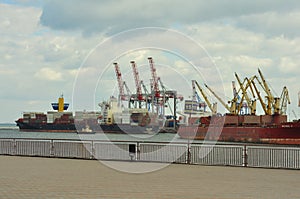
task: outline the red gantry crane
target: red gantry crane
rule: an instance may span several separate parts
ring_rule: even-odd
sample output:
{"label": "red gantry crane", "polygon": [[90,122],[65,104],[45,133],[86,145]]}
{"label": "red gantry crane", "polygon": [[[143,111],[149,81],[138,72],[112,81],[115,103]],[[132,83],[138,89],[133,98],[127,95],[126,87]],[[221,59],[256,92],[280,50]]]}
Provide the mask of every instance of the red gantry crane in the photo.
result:
{"label": "red gantry crane", "polygon": [[136,93],[137,97],[136,95],[138,101],[144,101],[143,95],[142,94],[141,83],[139,79],[139,75],[135,61],[131,61],[131,64],[132,68],[135,81],[136,87]]}
{"label": "red gantry crane", "polygon": [[156,73],[156,69],[154,65],[154,61],[153,61],[152,57],[148,57],[150,67],[152,76],[154,96],[157,98],[161,97],[160,96],[160,93],[158,85],[158,78]]}
{"label": "red gantry crane", "polygon": [[[128,102],[132,101],[131,96],[131,92],[128,87],[125,81],[123,81],[122,76],[118,63],[114,63],[115,69],[115,71],[117,79],[119,90],[119,100],[122,101],[130,101]],[[127,94],[125,94],[124,89],[125,86]]]}
{"label": "red gantry crane", "polygon": [[126,97],[124,93],[124,80],[123,82],[122,77],[118,63],[114,63],[116,75],[118,83],[119,91],[119,96],[120,100],[125,101],[126,99]]}

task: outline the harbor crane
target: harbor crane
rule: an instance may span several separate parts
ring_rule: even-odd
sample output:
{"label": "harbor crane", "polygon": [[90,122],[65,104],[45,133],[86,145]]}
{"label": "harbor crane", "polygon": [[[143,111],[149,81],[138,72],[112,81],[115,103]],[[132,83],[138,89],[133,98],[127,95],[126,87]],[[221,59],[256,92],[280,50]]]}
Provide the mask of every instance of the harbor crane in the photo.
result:
{"label": "harbor crane", "polygon": [[[129,96],[125,95],[124,90],[124,86],[126,85],[125,81],[122,80],[122,76],[118,63],[114,63],[115,71],[117,79],[119,90],[119,100],[124,101],[128,101]],[[128,88],[127,92],[129,90]]]}
{"label": "harbor crane", "polygon": [[201,93],[207,105],[211,111],[214,116],[217,112],[217,103],[213,103],[213,104],[208,100],[207,96],[201,87],[196,80],[192,80],[193,89],[194,89],[194,85],[197,85],[198,89]]}
{"label": "harbor crane", "polygon": [[[267,114],[269,115],[276,114],[280,114],[280,99],[279,97],[275,97],[273,96],[269,87],[260,69],[258,69],[259,74],[261,78],[263,84],[263,88],[265,91],[267,95],[266,97],[267,101]],[[272,110],[273,108],[273,112]]]}
{"label": "harbor crane", "polygon": [[272,114],[272,104],[274,100],[274,99],[273,95],[272,95],[269,87],[261,71],[260,70],[259,68],[258,71],[258,72],[262,81],[263,85],[263,89],[264,89],[267,95],[266,97],[267,101],[267,114],[270,115]]}
{"label": "harbor crane", "polygon": [[242,105],[243,106],[245,107],[245,111],[247,114],[247,108],[248,108],[246,104],[244,102],[244,96],[243,94],[242,99],[239,94],[240,93],[237,93],[241,90],[241,86],[238,92],[237,90],[235,85],[235,81],[232,81],[233,97],[233,99],[236,99],[236,109],[235,111],[237,114],[241,112]]}
{"label": "harbor crane", "polygon": [[148,100],[152,98],[149,97],[149,93],[147,88],[142,79],[140,82],[140,86],[141,85],[143,89],[145,94],[146,94],[146,99]]}
{"label": "harbor crane", "polygon": [[260,81],[256,75],[252,77],[250,81],[249,79],[249,81],[252,85],[254,88],[259,100],[263,110],[266,115],[271,115],[271,114],[268,110],[260,94],[259,90],[258,90],[254,80],[257,80],[259,83]]}
{"label": "harbor crane", "polygon": [[[130,103],[131,103],[135,100],[132,97],[131,91],[130,90],[127,85],[125,81],[123,81],[122,76],[118,63],[114,63],[115,71],[117,79],[119,91],[119,100],[118,98],[119,103],[122,101],[128,101],[129,104],[128,105],[130,108]],[[125,94],[124,87],[125,87],[127,94]]]}
{"label": "harbor crane", "polygon": [[153,57],[148,57],[150,67],[152,76],[153,85],[152,92],[154,92],[154,96],[157,98],[160,97],[160,93],[158,85],[158,79],[155,66],[154,67],[154,62],[152,58]]}
{"label": "harbor crane", "polygon": [[[157,72],[152,57],[148,57],[152,78],[151,86],[152,104],[152,111],[154,110],[154,106],[156,106],[156,110],[157,114],[163,117],[165,117],[165,107],[169,107],[171,113],[174,120],[176,120],[176,112],[177,98],[181,100],[182,102],[183,98],[183,97],[179,95],[177,95],[177,91],[171,90],[167,90],[162,81],[160,77],[157,76]],[[171,98],[173,98],[173,110],[172,112],[171,106],[169,100]],[[160,91],[159,84],[161,88],[161,90]]]}
{"label": "harbor crane", "polygon": [[136,102],[137,100],[139,104],[139,108],[141,108],[141,102],[145,100],[142,94],[141,84],[139,79],[139,75],[135,61],[132,61],[130,62],[132,67],[134,79],[135,79],[136,91]]}
{"label": "harbor crane", "polygon": [[286,86],[284,86],[283,91],[282,91],[280,99],[281,99],[280,112],[280,114],[286,114],[287,107],[288,106],[286,105],[291,103],[289,96],[288,90]]}
{"label": "harbor crane", "polygon": [[164,115],[164,109],[166,98],[164,85],[160,82],[161,83],[163,95],[161,95],[161,92],[159,88],[159,81],[161,81],[159,77],[157,75],[156,70],[153,59],[152,57],[148,57],[152,78],[151,86],[152,104],[152,112],[154,109],[154,104],[156,107],[156,111],[158,115],[160,111],[158,110],[162,110],[163,111],[162,115]]}
{"label": "harbor crane", "polygon": [[[250,114],[253,115],[257,114],[256,113],[256,101],[255,99],[251,101],[250,97],[249,97],[247,92],[247,88],[250,87],[253,98],[255,98],[254,92],[251,86],[251,81],[247,78],[244,79],[244,83],[243,81],[242,83],[237,73],[235,73],[235,76],[239,84],[241,91],[242,89],[243,98],[245,98],[247,102],[247,108],[251,109],[250,110]],[[241,106],[239,104],[238,111],[239,111]],[[243,100],[241,100],[241,103],[243,103]],[[243,85],[246,83],[246,86]]]}
{"label": "harbor crane", "polygon": [[[288,94],[288,91],[286,87],[284,87],[282,93],[280,97],[274,97],[271,92],[269,87],[259,68],[258,70],[259,74],[262,81],[263,82],[260,81],[258,77],[255,76],[255,78],[259,83],[268,96],[266,96],[267,102],[267,106],[265,105],[261,99],[260,100],[261,103],[266,115],[281,114],[286,114],[287,103],[291,103],[290,102]],[[258,95],[260,94],[256,91]],[[253,80],[253,84],[254,86],[254,82]]]}
{"label": "harbor crane", "polygon": [[146,86],[143,81],[142,79],[140,82],[140,84],[142,87],[144,91],[143,90],[144,94],[143,94],[145,101],[146,99],[146,107],[148,110],[149,112],[150,108],[150,107],[152,100],[151,94],[149,92]]}
{"label": "harbor crane", "polygon": [[236,101],[237,101],[235,97],[234,100],[231,101],[231,107],[228,106],[214,91],[206,84],[204,84],[207,89],[217,98],[220,102],[230,113],[231,114],[236,115]]}
{"label": "harbor crane", "polygon": [[193,93],[192,97],[192,101],[196,101],[198,103],[199,107],[199,108],[203,108],[204,113],[206,110],[207,105],[200,97],[197,91],[196,90],[195,81],[197,80],[192,80],[192,89]]}
{"label": "harbor crane", "polygon": [[126,100],[126,98],[124,94],[124,89],[122,77],[118,64],[119,63],[114,63],[115,69],[115,71],[117,79],[119,90],[119,96],[120,100]]}

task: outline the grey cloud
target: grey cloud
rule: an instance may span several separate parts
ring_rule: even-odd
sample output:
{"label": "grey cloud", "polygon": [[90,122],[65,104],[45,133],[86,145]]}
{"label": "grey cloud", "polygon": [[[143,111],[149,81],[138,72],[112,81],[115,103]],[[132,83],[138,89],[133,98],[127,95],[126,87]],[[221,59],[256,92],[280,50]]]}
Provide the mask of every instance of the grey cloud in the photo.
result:
{"label": "grey cloud", "polygon": [[114,1],[102,0],[97,1],[95,0],[84,1],[78,0],[68,0],[62,1],[56,0],[46,1],[43,7],[43,12],[40,18],[41,23],[54,29],[67,30],[81,30],[86,34],[97,32],[115,33],[124,30],[138,27],[151,26],[161,26],[166,27],[183,24],[185,25],[207,21],[228,18],[234,19],[241,16],[275,11],[282,12],[293,10],[299,5],[298,1],[293,0],[287,1],[273,1],[269,0],[263,1],[256,0],[251,2],[247,1],[236,0],[220,1],[216,0],[206,1],[189,1],[169,0],[161,1],[157,0],[151,1],[132,1],[118,0]]}
{"label": "grey cloud", "polygon": [[242,27],[246,29],[250,29],[254,31],[261,32],[269,36],[282,35],[280,36],[295,37],[300,36],[299,31],[295,31],[300,29],[300,12],[293,11],[291,12],[284,13],[268,12],[264,13],[255,15],[245,16],[241,17],[237,22],[239,27]]}

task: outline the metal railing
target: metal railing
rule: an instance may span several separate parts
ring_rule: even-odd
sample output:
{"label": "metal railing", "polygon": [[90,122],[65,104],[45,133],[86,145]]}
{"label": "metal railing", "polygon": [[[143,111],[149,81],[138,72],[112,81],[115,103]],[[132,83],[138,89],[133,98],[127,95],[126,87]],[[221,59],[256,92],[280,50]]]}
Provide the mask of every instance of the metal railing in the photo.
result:
{"label": "metal railing", "polygon": [[0,155],[36,156],[45,157],[74,158],[108,160],[135,161],[175,163],[209,165],[223,165],[251,167],[276,168],[300,169],[300,147],[292,147],[243,144],[237,144],[233,145],[227,144],[219,144],[215,145],[179,142],[172,143],[164,142],[132,141],[85,140],[49,139],[26,139],[8,138],[10,139],[0,138]]}
{"label": "metal railing", "polygon": [[221,145],[220,145],[192,145],[191,148],[191,163],[194,164],[215,165],[221,165],[240,166],[244,166],[246,161],[245,159],[244,152],[244,146]]}

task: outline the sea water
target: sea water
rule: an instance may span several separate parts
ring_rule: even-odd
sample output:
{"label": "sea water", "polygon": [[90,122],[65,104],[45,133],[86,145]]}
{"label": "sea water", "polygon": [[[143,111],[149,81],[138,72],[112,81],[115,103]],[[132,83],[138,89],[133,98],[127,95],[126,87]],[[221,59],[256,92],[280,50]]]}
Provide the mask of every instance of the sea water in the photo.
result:
{"label": "sea water", "polygon": [[66,140],[64,139],[75,140],[96,140],[119,141],[139,141],[144,142],[142,141],[153,142],[181,142],[185,143],[188,141],[180,138],[176,133],[169,133],[147,134],[106,134],[102,133],[90,134],[65,133],[45,132],[25,132],[19,131],[19,128],[14,124],[0,124],[0,140],[1,138],[32,139],[61,139]]}
{"label": "sea water", "polygon": [[[119,141],[126,142],[124,141],[135,142],[145,142],[166,143],[164,142],[171,143],[191,143],[200,144],[204,142],[203,140],[192,140],[184,139],[180,138],[178,134],[174,133],[164,133],[144,134],[146,133],[140,134],[116,134],[110,133],[106,134],[102,133],[90,134],[65,133],[49,132],[25,132],[19,131],[19,127],[14,124],[0,124],[0,139],[3,138],[8,139],[6,138],[17,139],[45,139],[49,140],[53,139],[72,140],[93,140],[110,141],[115,142]],[[243,145],[246,143],[234,142],[225,142],[205,141],[206,144],[211,144],[216,145],[214,144],[237,145]]]}

